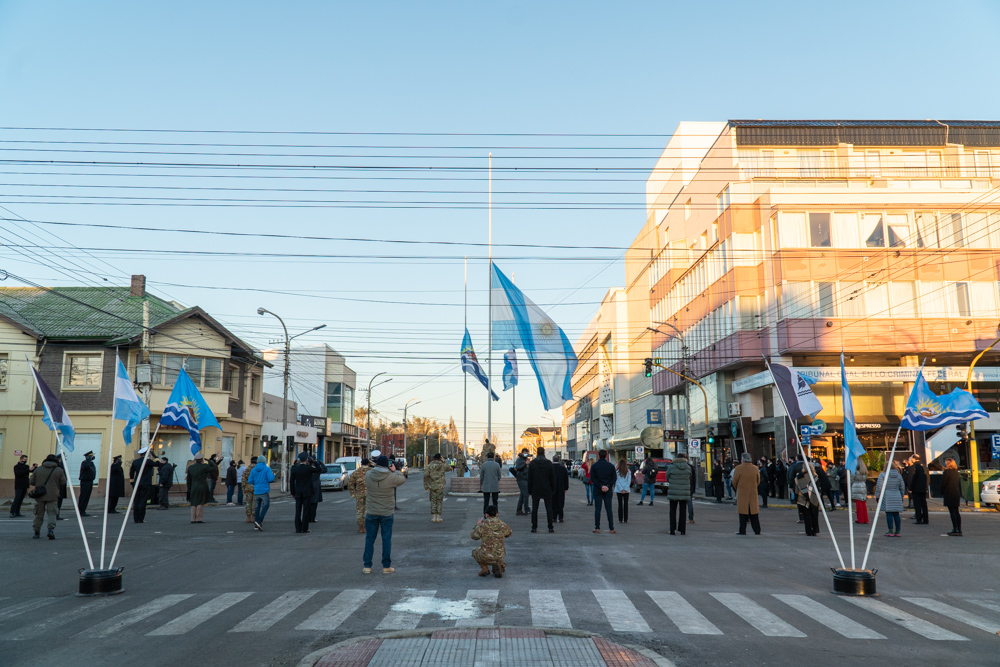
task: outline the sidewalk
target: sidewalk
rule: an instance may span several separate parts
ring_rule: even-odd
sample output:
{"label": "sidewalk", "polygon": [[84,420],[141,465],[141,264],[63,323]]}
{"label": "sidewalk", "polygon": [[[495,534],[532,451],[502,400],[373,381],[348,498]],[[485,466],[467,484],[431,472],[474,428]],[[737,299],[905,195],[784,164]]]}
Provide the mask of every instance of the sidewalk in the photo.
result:
{"label": "sidewalk", "polygon": [[523,628],[490,628],[486,629],[453,629],[396,633],[382,637],[355,638],[315,652],[302,659],[298,667],[372,667],[379,666],[490,667],[502,665],[541,667],[672,667],[672,662],[645,649],[632,649],[590,634],[570,631],[546,631]]}

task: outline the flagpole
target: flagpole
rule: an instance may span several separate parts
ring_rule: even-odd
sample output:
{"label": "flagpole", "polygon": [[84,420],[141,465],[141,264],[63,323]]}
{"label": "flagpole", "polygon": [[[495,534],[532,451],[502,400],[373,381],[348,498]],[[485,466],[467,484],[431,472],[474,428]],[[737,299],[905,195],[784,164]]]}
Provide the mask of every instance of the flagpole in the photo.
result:
{"label": "flagpole", "polygon": [[[828,531],[834,544],[835,550],[842,569],[846,569],[845,563],[834,533],[820,493],[814,477],[810,460],[806,454],[800,439],[799,434],[794,422],[791,418],[790,412],[785,404],[781,391],[776,387],[778,396],[786,415],[787,415],[792,426],[792,430],[801,455],[813,489],[816,493]],[[764,360],[769,372],[773,373],[766,356]]]}
{"label": "flagpole", "polygon": [[[468,441],[467,436],[467,381],[468,373],[463,369],[463,434],[462,451],[464,457],[466,453],[465,446]],[[464,267],[464,322],[465,330],[468,331],[467,309],[468,303],[467,286],[468,288],[468,271],[467,256],[465,256]]]}
{"label": "flagpole", "polygon": [[123,519],[122,524],[108,568],[112,570],[121,543],[130,512],[131,513],[137,490],[140,485],[143,472],[158,431],[160,426],[159,421],[151,437],[135,480],[129,502]]}
{"label": "flagpole", "polygon": [[115,413],[117,402],[117,397],[119,349],[116,345],[115,356],[115,381],[111,414],[111,421],[109,441],[107,470],[105,486],[104,513],[102,531],[100,568],[104,570],[109,504],[110,478],[113,456],[113,448]]}
{"label": "flagpole", "polygon": [[513,403],[512,412],[512,447],[514,452],[517,452],[516,431],[516,385],[512,385],[512,405]]}
{"label": "flagpole", "polygon": [[847,485],[848,499],[847,499],[849,523],[849,530],[851,549],[851,569],[856,571],[855,551],[854,534],[852,513],[853,503],[851,483],[851,474],[849,469],[846,465],[846,451],[845,453],[845,471],[847,475]]}
{"label": "flagpole", "polygon": [[56,429],[57,446],[64,463],[64,471],[66,474],[67,486],[72,502],[86,551],[89,565],[92,571],[94,568],[94,563],[79,509],[74,489],[71,480],[70,475],[66,469],[68,462],[63,445],[62,433]]}
{"label": "flagpole", "polygon": [[492,335],[492,253],[492,152],[489,156],[488,187],[488,201],[489,247],[488,251],[489,263],[489,307],[488,311],[489,325],[488,358],[488,389],[487,394],[488,412],[487,439],[492,445],[492,435],[491,431],[492,421],[492,353],[493,344]]}

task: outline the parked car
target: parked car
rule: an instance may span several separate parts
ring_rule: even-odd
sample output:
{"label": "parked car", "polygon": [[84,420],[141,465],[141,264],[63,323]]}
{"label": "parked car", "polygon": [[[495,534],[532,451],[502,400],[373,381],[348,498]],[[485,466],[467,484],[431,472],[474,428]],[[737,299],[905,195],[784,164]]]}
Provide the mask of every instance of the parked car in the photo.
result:
{"label": "parked car", "polygon": [[672,459],[668,459],[654,458],[653,461],[657,467],[657,471],[655,485],[656,490],[664,492],[669,488],[666,480],[666,468],[672,463]]}
{"label": "parked car", "polygon": [[327,466],[327,472],[320,474],[320,480],[321,488],[325,490],[345,490],[349,473],[342,464],[338,464],[334,463]]}
{"label": "parked car", "polygon": [[993,479],[982,483],[981,490],[981,502],[984,504],[988,504],[1000,508],[1000,479]]}

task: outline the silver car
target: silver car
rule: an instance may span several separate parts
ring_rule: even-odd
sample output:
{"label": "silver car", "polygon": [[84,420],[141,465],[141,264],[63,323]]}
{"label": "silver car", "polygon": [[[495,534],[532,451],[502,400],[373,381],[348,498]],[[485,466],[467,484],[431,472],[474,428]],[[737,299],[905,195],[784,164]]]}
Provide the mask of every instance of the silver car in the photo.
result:
{"label": "silver car", "polygon": [[322,490],[345,490],[349,473],[346,471],[344,466],[340,464],[329,464],[327,467],[327,473],[320,473],[320,482]]}

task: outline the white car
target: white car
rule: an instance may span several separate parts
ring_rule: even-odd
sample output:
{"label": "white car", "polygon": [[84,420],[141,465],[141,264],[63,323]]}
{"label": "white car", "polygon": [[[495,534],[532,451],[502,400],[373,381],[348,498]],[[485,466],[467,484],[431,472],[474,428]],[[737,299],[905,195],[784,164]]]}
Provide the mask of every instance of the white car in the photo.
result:
{"label": "white car", "polygon": [[993,479],[982,483],[981,490],[981,502],[984,504],[989,504],[1000,508],[1000,479]]}

